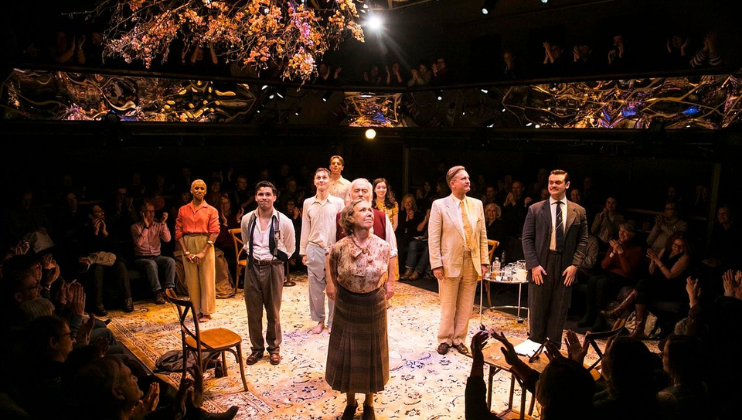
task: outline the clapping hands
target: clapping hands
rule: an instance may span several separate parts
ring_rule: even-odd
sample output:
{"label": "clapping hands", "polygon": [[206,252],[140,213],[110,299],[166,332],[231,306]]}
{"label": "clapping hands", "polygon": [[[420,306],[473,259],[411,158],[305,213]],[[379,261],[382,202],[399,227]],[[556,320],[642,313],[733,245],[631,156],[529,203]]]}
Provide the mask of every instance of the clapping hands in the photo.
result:
{"label": "clapping hands", "polygon": [[734,297],[742,300],[742,271],[738,270],[735,273],[734,270],[727,270],[722,276],[724,287],[724,292],[725,296]]}

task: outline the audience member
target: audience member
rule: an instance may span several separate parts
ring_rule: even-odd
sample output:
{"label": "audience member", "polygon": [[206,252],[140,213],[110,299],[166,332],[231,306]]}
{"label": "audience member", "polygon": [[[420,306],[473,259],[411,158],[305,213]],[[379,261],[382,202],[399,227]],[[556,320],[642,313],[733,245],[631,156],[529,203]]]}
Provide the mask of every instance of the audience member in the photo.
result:
{"label": "audience member", "polygon": [[602,247],[607,247],[611,240],[615,239],[618,233],[619,228],[625,221],[623,215],[617,212],[617,200],[613,197],[608,197],[606,201],[604,209],[595,216],[591,229],[591,233],[600,239]]}
{"label": "audience member", "polygon": [[703,47],[697,51],[690,61],[690,67],[719,66],[723,64],[723,58],[717,44],[717,38],[718,34],[714,29],[706,33],[703,38]]}
{"label": "audience member", "polygon": [[[505,226],[502,217],[502,210],[498,205],[494,203],[486,204],[484,210],[485,216],[485,224],[487,232],[487,239],[497,241],[501,244],[505,238]],[[501,255],[498,251],[501,247],[498,243],[498,248],[495,248],[494,255]]]}
{"label": "audience member", "polygon": [[370,71],[364,71],[363,76],[365,83],[372,86],[377,86],[382,84],[383,79],[380,73],[379,66],[375,64],[371,66]]}
{"label": "audience member", "polygon": [[682,220],[678,217],[678,203],[671,201],[666,201],[664,213],[656,216],[655,220],[655,224],[650,233],[646,241],[648,246],[656,253],[665,248],[669,238],[672,234],[677,233],[685,232],[688,226],[686,222]]}
{"label": "audience member", "polygon": [[400,230],[399,249],[405,251],[405,271],[399,279],[406,280],[417,280],[424,271],[417,272],[416,268],[421,261],[422,263],[420,254],[425,253],[426,259],[428,254],[424,252],[423,248],[427,251],[427,242],[422,240],[427,233],[427,225],[430,215],[429,209],[423,214],[418,210],[415,199],[410,193],[403,197],[400,221]]}
{"label": "audience member", "polygon": [[424,61],[420,61],[417,69],[411,69],[411,79],[407,83],[407,87],[425,86],[431,83],[432,73],[428,69],[427,65]]}
{"label": "audience member", "polygon": [[386,67],[386,85],[394,87],[402,87],[407,86],[402,76],[399,62],[395,61],[391,67],[391,72],[388,64]]}
{"label": "audience member", "polygon": [[62,30],[55,32],[51,43],[48,49],[48,58],[53,62],[57,64],[82,65],[85,65],[85,56],[83,48],[86,38],[84,34],[79,37],[73,37],[70,43],[68,40],[67,33]]}
{"label": "audience member", "polygon": [[444,58],[440,57],[435,60],[432,64],[432,70],[433,76],[430,84],[443,85],[450,84],[452,80],[450,69],[447,65]]}
{"label": "audience member", "polygon": [[[596,332],[604,329],[606,325],[604,316],[598,317],[598,312],[601,308],[605,308],[611,298],[617,295],[622,286],[634,286],[636,282],[636,272],[642,258],[642,247],[632,241],[636,231],[635,225],[631,222],[621,224],[618,230],[618,240],[610,239],[609,249],[601,264],[603,274],[593,276],[589,278],[587,293],[587,310],[585,316],[578,323],[578,327],[587,327],[592,325],[591,330]],[[634,289],[631,293],[637,293]]]}
{"label": "audience member", "polygon": [[703,380],[704,372],[707,366],[707,357],[703,352],[700,340],[694,337],[679,335],[670,335],[661,348],[660,354],[665,372],[670,376],[672,384],[660,392],[660,397],[668,399],[677,406],[678,420],[710,420],[714,418],[709,390]]}
{"label": "audience member", "polygon": [[143,271],[154,295],[154,301],[157,305],[166,303],[163,293],[165,288],[175,288],[175,262],[173,258],[162,255],[161,250],[161,242],[170,242],[172,237],[166,222],[169,214],[165,211],[159,221],[155,221],[155,207],[150,204],[142,204],[140,208],[141,221],[132,225],[130,230],[134,245],[134,265]]}
{"label": "audience member", "polygon": [[568,73],[568,62],[564,54],[564,49],[561,43],[554,43],[544,42],[543,45],[545,52],[545,56],[543,62],[543,72],[545,76],[552,77],[562,76]]}

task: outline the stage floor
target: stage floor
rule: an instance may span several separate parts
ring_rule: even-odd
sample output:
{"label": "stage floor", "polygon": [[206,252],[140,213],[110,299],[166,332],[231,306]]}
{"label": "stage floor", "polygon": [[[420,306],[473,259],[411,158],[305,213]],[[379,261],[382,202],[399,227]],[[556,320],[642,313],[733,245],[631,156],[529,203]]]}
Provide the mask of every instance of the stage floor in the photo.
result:
{"label": "stage floor", "polygon": [[[291,275],[297,286],[284,288],[281,315],[283,342],[281,347],[282,363],[277,366],[270,365],[267,357],[245,370],[250,392],[244,392],[239,377],[239,369],[231,355],[226,356],[230,374],[223,378],[213,378],[213,369],[205,372],[204,406],[209,412],[223,411],[233,405],[240,406],[237,419],[336,419],[342,414],[346,399],[344,395],[330,389],[324,378],[329,333],[314,335],[308,332],[316,323],[310,320],[306,273],[296,273]],[[390,379],[384,391],[376,395],[375,403],[377,419],[464,419],[464,385],[471,369],[471,359],[452,350],[445,356],[438,355],[436,336],[440,315],[438,294],[399,281],[388,314],[390,361]],[[160,355],[169,350],[180,349],[180,336],[176,308],[170,304],[159,305],[149,302],[137,302],[135,312],[128,314],[114,310],[110,329],[145,365],[154,371],[154,363]],[[242,335],[245,358],[250,349],[244,300],[241,289],[239,295],[229,299],[217,300],[217,311],[212,321],[202,324],[202,328],[226,327]],[[507,313],[484,309],[483,322],[486,327],[504,331],[509,336],[525,339],[527,325],[517,323],[514,316]],[[495,376],[492,410],[497,413],[506,409],[510,381],[504,372]],[[479,306],[475,304],[470,325],[469,339],[479,325]],[[177,387],[181,374],[172,373],[160,376]]]}

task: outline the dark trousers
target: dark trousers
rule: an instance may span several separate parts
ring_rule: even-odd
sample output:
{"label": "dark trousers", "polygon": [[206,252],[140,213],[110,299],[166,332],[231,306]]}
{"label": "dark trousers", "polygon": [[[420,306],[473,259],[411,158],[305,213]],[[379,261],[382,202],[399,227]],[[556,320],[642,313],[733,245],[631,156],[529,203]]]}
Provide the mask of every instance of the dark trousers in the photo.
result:
{"label": "dark trousers", "polygon": [[587,317],[593,319],[597,314],[598,310],[603,309],[608,305],[608,303],[616,297],[623,286],[629,285],[630,280],[621,276],[611,272],[590,277],[587,288]]}
{"label": "dark trousers", "polygon": [[420,274],[424,274],[429,264],[429,253],[428,242],[426,241],[412,240],[408,246],[407,257],[405,265],[406,268],[413,268]]}
{"label": "dark trousers", "polygon": [[[264,351],[266,342],[269,353],[279,352],[282,336],[280,321],[280,311],[284,278],[284,265],[259,265],[255,264],[252,268],[245,270],[244,293],[247,312],[249,334],[253,351]],[[265,341],[262,332],[263,307],[265,309],[267,320],[267,328]]]}
{"label": "dark trousers", "polygon": [[[112,283],[115,284],[119,298],[123,300],[131,298],[130,284],[128,275],[128,271],[125,262],[118,256],[113,265],[109,267],[98,264],[91,265],[89,269],[89,286],[93,288],[93,307],[98,306],[103,304],[104,286]],[[109,281],[104,281],[105,277],[113,277],[113,282]]]}
{"label": "dark trousers", "polygon": [[545,269],[547,274],[543,278],[543,284],[537,285],[532,280],[529,284],[528,294],[529,314],[530,340],[540,343],[544,342],[547,338],[555,343],[560,349],[562,340],[563,327],[566,320],[567,312],[571,304],[572,288],[564,285],[563,268],[561,262],[561,254],[549,252]]}
{"label": "dark trousers", "polygon": [[143,271],[148,281],[153,292],[157,292],[163,288],[175,288],[175,259],[161,255],[150,257],[138,257],[134,261],[134,265],[139,269]]}

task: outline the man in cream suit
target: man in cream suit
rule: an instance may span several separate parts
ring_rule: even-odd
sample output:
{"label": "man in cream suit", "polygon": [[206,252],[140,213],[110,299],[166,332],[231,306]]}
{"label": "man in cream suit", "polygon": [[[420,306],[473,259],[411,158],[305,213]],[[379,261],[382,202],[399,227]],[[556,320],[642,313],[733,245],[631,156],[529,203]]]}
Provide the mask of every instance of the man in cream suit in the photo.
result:
{"label": "man in cream suit", "polygon": [[548,338],[561,348],[563,328],[571,301],[572,287],[576,273],[585,258],[588,240],[586,212],[584,208],[566,199],[566,191],[570,185],[568,172],[556,169],[552,171],[548,179],[549,199],[533,204],[529,209],[523,229],[522,240],[529,280],[528,296],[530,340],[542,343]]}
{"label": "man in cream suit", "polygon": [[450,196],[435,201],[432,205],[428,228],[430,261],[434,276],[438,279],[441,302],[441,318],[438,336],[438,353],[442,355],[447,353],[450,347],[454,347],[462,354],[468,354],[468,350],[464,343],[468,329],[468,324],[472,311],[477,282],[489,266],[486,231],[482,201],[465,196],[470,189],[469,175],[463,166],[455,166],[448,170],[446,180],[452,192]]}

